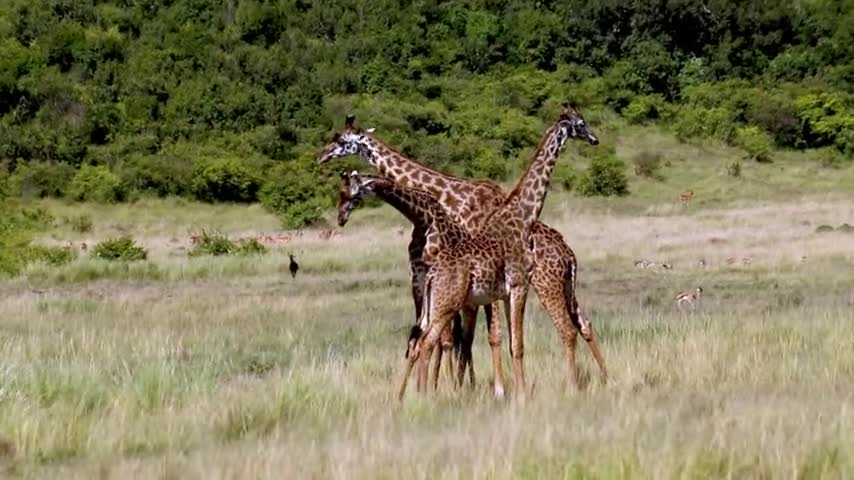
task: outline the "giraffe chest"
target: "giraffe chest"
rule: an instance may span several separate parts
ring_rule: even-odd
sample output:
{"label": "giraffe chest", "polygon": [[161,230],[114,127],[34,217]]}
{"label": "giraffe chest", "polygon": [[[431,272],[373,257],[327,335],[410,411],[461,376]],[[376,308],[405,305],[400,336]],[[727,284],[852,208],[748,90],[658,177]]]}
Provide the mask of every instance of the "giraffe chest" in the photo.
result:
{"label": "giraffe chest", "polygon": [[471,305],[485,305],[506,297],[509,293],[509,288],[508,273],[506,268],[504,262],[499,259],[484,261],[478,262],[469,272],[470,284],[467,304]]}

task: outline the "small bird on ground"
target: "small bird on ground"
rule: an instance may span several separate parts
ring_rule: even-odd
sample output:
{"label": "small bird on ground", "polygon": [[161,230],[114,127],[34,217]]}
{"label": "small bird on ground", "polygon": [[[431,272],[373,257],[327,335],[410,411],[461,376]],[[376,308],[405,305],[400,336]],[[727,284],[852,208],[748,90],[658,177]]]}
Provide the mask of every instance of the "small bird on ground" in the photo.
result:
{"label": "small bird on ground", "polygon": [[292,254],[289,254],[290,261],[289,266],[289,270],[292,276],[294,279],[299,269],[299,266],[294,257]]}

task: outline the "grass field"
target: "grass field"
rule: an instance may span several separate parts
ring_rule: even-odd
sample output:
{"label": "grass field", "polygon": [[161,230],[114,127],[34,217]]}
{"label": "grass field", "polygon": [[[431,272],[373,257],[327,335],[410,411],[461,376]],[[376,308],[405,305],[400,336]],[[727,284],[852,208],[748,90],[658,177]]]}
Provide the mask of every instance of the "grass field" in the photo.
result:
{"label": "grass field", "polygon": [[[551,323],[532,294],[526,319],[526,367],[535,391],[526,406],[492,400],[486,331],[479,325],[474,349],[478,386],[454,392],[445,381],[438,393],[421,399],[412,391],[401,405],[392,396],[403,362],[406,332],[413,319],[401,217],[387,208],[356,212],[339,236],[325,241],[313,230],[260,257],[187,258],[188,230],[215,227],[235,237],[277,231],[277,221],[257,206],[207,206],[171,200],[145,200],[132,205],[101,206],[45,202],[58,221],[40,240],[45,243],[92,242],[122,233],[132,234],[151,251],[148,262],[112,265],[83,255],[65,267],[32,266],[20,277],[0,282],[0,476],[31,478],[627,478],[852,478],[854,469],[854,234],[835,227],[854,221],[854,168],[836,170],[782,154],[773,165],[746,165],[742,179],[726,178],[725,165],[734,154],[723,147],[686,146],[652,130],[635,130],[617,148],[632,151],[640,141],[672,162],[662,182],[632,178],[633,195],[622,199],[582,199],[564,194],[550,195],[543,219],[561,230],[580,258],[579,296],[601,337],[612,380],[602,387],[587,349],[581,345],[582,391],[566,391],[564,354]],[[695,312],[680,312],[671,304],[674,294],[700,285],[706,294]],[[92,233],[74,233],[63,219],[86,212],[95,219]],[[673,264],[673,270],[634,268],[640,258]],[[683,210],[675,197],[689,187],[697,192],[693,205]],[[295,253],[303,269],[294,281],[287,272],[288,252]],[[816,232],[820,225],[834,226],[834,232]]]}

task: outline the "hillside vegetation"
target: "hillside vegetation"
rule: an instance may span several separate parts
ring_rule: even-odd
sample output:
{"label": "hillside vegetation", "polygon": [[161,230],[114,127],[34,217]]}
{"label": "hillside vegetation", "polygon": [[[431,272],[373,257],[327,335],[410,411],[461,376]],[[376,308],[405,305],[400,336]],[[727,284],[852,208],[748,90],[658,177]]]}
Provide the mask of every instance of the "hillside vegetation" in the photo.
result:
{"label": "hillside vegetation", "polygon": [[[445,170],[474,177],[509,178],[532,149],[560,101],[572,100],[615,137],[623,124],[656,122],[684,141],[696,142],[711,138],[737,147],[748,160],[772,161],[780,150],[823,149],[812,158],[836,166],[854,157],[854,45],[851,41],[854,7],[851,0],[782,2],[615,0],[441,2],[256,0],[161,0],[97,2],[93,0],[6,0],[0,15],[0,157],[12,194],[25,197],[55,196],[100,202],[126,201],[143,196],[182,196],[206,201],[265,202],[291,228],[313,222],[330,203],[334,172],[314,166],[313,157],[348,111],[378,129],[378,135],[407,154]],[[620,117],[604,125],[599,112],[617,112]]]}

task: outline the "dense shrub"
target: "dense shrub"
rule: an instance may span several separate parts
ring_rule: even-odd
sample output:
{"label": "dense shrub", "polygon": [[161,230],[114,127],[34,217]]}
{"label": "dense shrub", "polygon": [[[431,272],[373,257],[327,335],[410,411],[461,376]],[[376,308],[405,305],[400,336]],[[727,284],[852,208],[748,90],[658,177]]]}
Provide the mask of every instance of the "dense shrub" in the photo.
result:
{"label": "dense shrub", "polygon": [[97,243],[92,250],[92,256],[102,259],[114,261],[130,261],[145,260],[147,257],[147,251],[136,243],[132,237],[128,236],[118,237],[119,238],[110,239]]}
{"label": "dense shrub", "polygon": [[628,181],[625,172],[625,164],[612,153],[604,153],[594,157],[589,167],[579,180],[577,189],[583,196],[622,196],[629,194],[628,185]]}
{"label": "dense shrub", "polygon": [[659,95],[647,95],[634,97],[631,101],[621,113],[629,122],[637,124],[649,120],[654,120],[659,118],[663,115],[665,102],[663,98]]}
{"label": "dense shrub", "polygon": [[267,252],[267,248],[255,238],[243,239],[236,242],[232,241],[225,235],[218,232],[209,233],[203,230],[196,238],[194,247],[189,253],[190,257],[201,256],[220,256],[233,254],[246,255],[259,255]]}
{"label": "dense shrub", "polygon": [[790,96],[783,94],[767,95],[758,93],[751,102],[746,113],[746,120],[750,123],[760,127],[772,136],[775,144],[782,147],[804,147],[806,144],[800,119],[799,120],[796,107]]}
{"label": "dense shrub", "polygon": [[14,172],[9,179],[9,187],[13,193],[24,198],[61,197],[65,194],[72,179],[75,171],[73,167],[65,163],[41,162],[32,162],[28,163],[19,163]]}
{"label": "dense shrub", "polygon": [[505,178],[507,174],[507,169],[506,160],[501,158],[499,154],[493,150],[485,149],[481,149],[468,162],[464,171],[466,177],[473,178],[487,178],[499,180]]}
{"label": "dense shrub", "polygon": [[216,256],[227,255],[236,251],[237,247],[228,237],[218,232],[210,233],[203,230],[194,241],[195,245],[189,253],[189,256]]}
{"label": "dense shrub", "polygon": [[835,145],[839,150],[848,155],[854,155],[854,96],[845,95],[841,93],[822,93],[805,95],[797,98],[795,102],[801,118],[805,123],[812,137],[811,146],[818,146]]}
{"label": "dense shrub", "polygon": [[330,207],[333,190],[328,187],[319,173],[313,168],[293,162],[275,168],[262,188],[259,196],[263,205],[279,216],[285,228],[295,229],[310,225],[321,219],[325,209]]}
{"label": "dense shrub", "polygon": [[195,166],[191,188],[197,199],[210,202],[219,201],[244,202],[250,202],[256,199],[260,181],[258,175],[236,158],[220,158],[216,159],[206,159],[200,162]]}
{"label": "dense shrub", "polygon": [[572,166],[564,163],[558,163],[555,168],[552,180],[552,185],[555,185],[565,191],[571,191],[576,185],[578,178],[578,174]]}
{"label": "dense shrub", "polygon": [[161,197],[172,195],[186,195],[190,193],[193,179],[193,170],[192,163],[183,159],[162,155],[139,155],[131,157],[119,170],[119,174],[125,187],[128,192],[156,195]]}
{"label": "dense shrub", "polygon": [[126,194],[122,184],[122,181],[105,166],[99,166],[83,165],[74,176],[69,187],[69,196],[74,199],[80,201],[91,201],[111,203],[122,200]]}
{"label": "dense shrub", "polygon": [[255,238],[250,238],[246,239],[242,239],[237,242],[237,253],[243,255],[262,255],[267,253],[267,248],[260,242]]}
{"label": "dense shrub", "polygon": [[693,138],[714,138],[726,142],[731,142],[737,125],[735,114],[730,110],[718,107],[710,108],[691,106],[682,106],[678,111],[673,126],[675,132],[678,138],[685,140]]}
{"label": "dense shrub", "polygon": [[769,136],[757,126],[749,126],[736,129],[735,139],[735,143],[746,151],[750,159],[762,162],[770,161],[770,152],[771,144]]}

